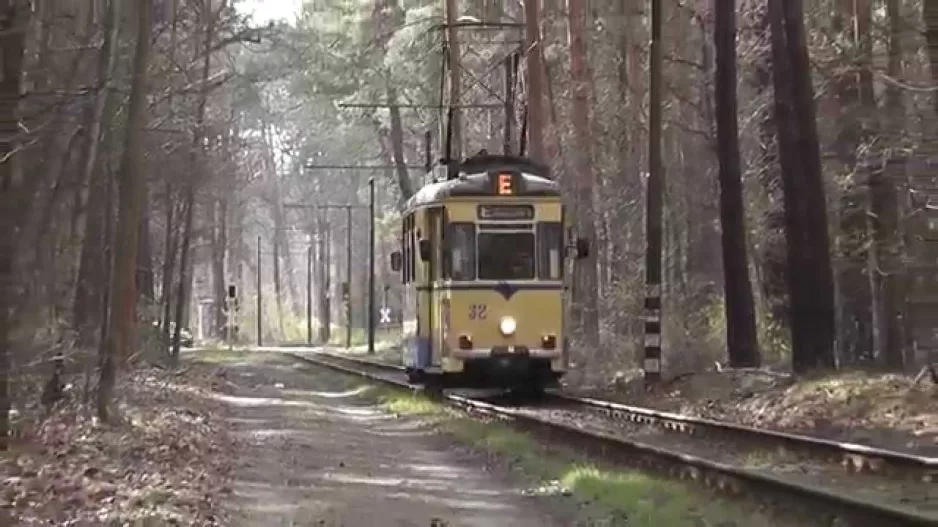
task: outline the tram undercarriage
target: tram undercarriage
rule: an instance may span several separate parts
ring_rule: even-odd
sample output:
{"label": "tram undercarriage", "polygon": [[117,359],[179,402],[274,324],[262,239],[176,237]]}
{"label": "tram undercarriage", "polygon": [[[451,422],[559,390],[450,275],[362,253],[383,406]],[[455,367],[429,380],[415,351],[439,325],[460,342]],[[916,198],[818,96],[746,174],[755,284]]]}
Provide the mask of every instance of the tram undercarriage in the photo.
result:
{"label": "tram undercarriage", "polygon": [[515,355],[503,355],[491,357],[463,359],[463,371],[453,372],[411,369],[407,371],[410,382],[432,386],[438,389],[456,388],[479,389],[492,389],[530,393],[540,393],[546,388],[556,387],[564,372],[552,370],[552,359]]}

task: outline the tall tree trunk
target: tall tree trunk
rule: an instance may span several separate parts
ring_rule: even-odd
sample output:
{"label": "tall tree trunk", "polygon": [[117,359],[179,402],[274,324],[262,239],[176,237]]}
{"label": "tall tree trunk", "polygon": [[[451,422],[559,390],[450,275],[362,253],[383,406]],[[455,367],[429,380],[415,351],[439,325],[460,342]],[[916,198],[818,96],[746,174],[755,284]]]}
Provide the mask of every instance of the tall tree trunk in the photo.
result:
{"label": "tall tree trunk", "polygon": [[212,246],[212,271],[214,298],[214,329],[216,336],[220,337],[225,334],[227,312],[225,308],[227,284],[227,278],[225,272],[225,256],[228,243],[227,239],[228,199],[224,196],[216,202],[213,212],[215,218],[214,223]]}
{"label": "tall tree trunk", "polygon": [[176,205],[174,199],[174,194],[171,184],[167,182],[165,188],[165,198],[166,218],[163,267],[161,281],[161,323],[160,332],[164,345],[168,349],[171,343],[170,325],[172,304],[172,288],[174,281],[174,277],[177,247],[177,228],[175,223],[176,219]]}
{"label": "tall tree trunk", "polygon": [[318,243],[319,273],[319,318],[320,322],[319,339],[322,344],[327,344],[331,338],[331,308],[330,304],[331,274],[330,260],[331,252],[331,223],[321,213],[317,218]]}
{"label": "tall tree trunk", "polygon": [[857,66],[859,18],[855,0],[839,0],[832,21],[832,28],[845,44],[841,59],[852,65],[835,78],[836,99],[839,106],[836,149],[846,175],[842,181],[843,190],[839,202],[839,233],[835,242],[837,257],[836,268],[837,346],[840,359],[852,362],[869,358],[871,349],[871,319],[870,315],[871,295],[869,278],[866,272],[867,260],[866,191],[849,175],[856,171],[859,149],[866,134],[861,95],[861,84]]}
{"label": "tall tree trunk", "polygon": [[[543,108],[544,104],[543,82],[544,78],[543,73],[544,69],[541,37],[540,33],[541,9],[541,0],[528,0],[524,4],[525,38],[526,64],[525,73],[525,86],[527,98],[527,132],[528,156],[538,162],[546,162],[543,136],[544,122]],[[586,59],[585,54],[582,59],[585,63]],[[590,259],[595,262],[595,256]]]}
{"label": "tall tree trunk", "polygon": [[150,231],[150,214],[148,182],[144,181],[144,197],[142,201],[142,209],[139,222],[138,248],[138,261],[136,273],[137,286],[139,297],[151,303],[154,299],[154,278],[152,258],[152,245]]}
{"label": "tall tree trunk", "polygon": [[390,119],[390,147],[393,154],[394,165],[396,168],[397,182],[400,193],[400,206],[403,207],[403,205],[414,193],[414,186],[411,180],[404,153],[404,135],[402,121],[400,113],[400,108],[396,106],[397,100],[397,95],[396,91],[393,87],[389,86],[387,91]]}
{"label": "tall tree trunk", "polygon": [[[760,225],[761,241],[758,245],[758,255],[761,295],[765,313],[767,332],[763,335],[771,342],[773,347],[790,339],[788,284],[786,270],[785,219],[783,191],[778,162],[776,127],[773,110],[767,107],[760,112],[758,135],[762,169],[758,176],[759,185],[765,190],[766,210]],[[754,14],[756,34],[763,44],[753,66],[753,74],[750,81],[754,90],[762,96],[770,98],[772,91],[772,54],[770,42],[769,21],[767,5],[762,4]]]}
{"label": "tall tree trunk", "polygon": [[30,9],[28,0],[4,0],[0,5],[0,93],[0,183],[0,451],[6,451],[9,446],[9,415],[11,408],[10,380],[12,363],[12,346],[11,337],[16,299],[20,296],[16,293],[13,273],[15,256],[16,218],[13,214],[16,210],[16,184],[14,180],[14,163],[17,159],[15,138],[19,135],[18,107],[25,43],[26,31],[22,29],[29,21]]}
{"label": "tall tree trunk", "polygon": [[[925,29],[926,49],[933,83],[938,83],[938,0],[922,0],[922,12]],[[938,92],[932,93],[934,110],[938,114]]]}
{"label": "tall tree trunk", "polygon": [[79,346],[90,347],[94,341],[94,335],[101,324],[99,307],[104,288],[104,270],[109,263],[102,261],[104,239],[103,232],[105,221],[104,205],[108,175],[99,158],[100,147],[104,140],[104,125],[108,112],[110,89],[108,85],[115,67],[116,59],[116,49],[119,39],[120,24],[116,22],[119,17],[122,1],[108,0],[104,17],[103,28],[103,37],[96,81],[99,85],[94,102],[93,115],[81,177],[82,184],[89,187],[84,216],[84,232],[73,306],[73,327],[77,332]]}
{"label": "tall tree trunk", "polygon": [[746,231],[737,120],[736,27],[736,2],[732,0],[720,0],[714,3],[715,25],[713,31],[716,60],[715,99],[719,165],[720,197],[720,208],[725,296],[726,332],[730,364],[735,367],[754,367],[760,364],[752,288],[750,280],[746,250]]}
{"label": "tall tree trunk", "polygon": [[[873,307],[879,315],[875,320],[876,349],[883,364],[890,368],[901,368],[905,361],[903,326],[905,297],[901,282],[903,273],[897,180],[900,176],[902,164],[893,161],[890,154],[882,171],[873,170],[870,175],[870,218],[874,241],[875,259],[870,267],[871,286],[879,300],[878,305]],[[886,8],[889,26],[887,47],[888,51],[887,72],[893,79],[900,78],[902,67],[902,18],[898,0],[886,0]],[[884,131],[896,138],[905,125],[905,110],[901,89],[890,83],[886,86]]]}
{"label": "tall tree trunk", "polygon": [[[590,106],[590,96],[592,89],[592,76],[589,70],[587,48],[585,37],[586,5],[585,0],[569,0],[568,35],[570,45],[571,77],[573,92],[573,120],[577,152],[576,159],[577,173],[577,213],[576,218],[578,235],[595,240],[596,235],[594,195],[595,177],[592,164],[592,148]],[[594,247],[588,257],[577,262],[575,272],[576,280],[574,292],[575,317],[583,344],[588,348],[595,348],[599,343],[598,278],[597,260],[599,247]]]}
{"label": "tall tree trunk", "polygon": [[786,214],[787,265],[791,303],[792,347],[792,367],[798,373],[820,368],[835,367],[833,348],[834,332],[833,278],[830,258],[824,186],[822,178],[813,93],[803,21],[802,0],[768,0],[771,27],[775,107]]}
{"label": "tall tree trunk", "polygon": [[148,94],[147,75],[151,43],[152,0],[141,0],[138,5],[137,28],[138,32],[133,67],[126,136],[121,162],[119,178],[119,222],[114,257],[114,274],[112,278],[111,310],[112,316],[105,351],[100,361],[100,373],[97,406],[98,417],[105,422],[109,419],[109,407],[116,378],[116,369],[129,355],[129,348],[133,343],[136,306],[136,280],[139,222],[146,181],[143,175],[142,150],[146,104]]}
{"label": "tall tree trunk", "polygon": [[280,257],[282,250],[281,241],[281,236],[279,232],[275,232],[272,245],[272,268],[276,308],[278,325],[277,326],[280,340],[284,338],[284,314],[282,292],[281,259]]}

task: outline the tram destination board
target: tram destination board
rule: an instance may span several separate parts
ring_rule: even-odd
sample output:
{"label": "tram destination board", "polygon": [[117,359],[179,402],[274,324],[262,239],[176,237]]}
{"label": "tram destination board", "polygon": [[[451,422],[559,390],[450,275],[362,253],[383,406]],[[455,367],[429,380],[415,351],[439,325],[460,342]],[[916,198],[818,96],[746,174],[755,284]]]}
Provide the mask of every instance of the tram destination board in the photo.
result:
{"label": "tram destination board", "polygon": [[478,205],[478,215],[479,219],[488,220],[529,220],[533,219],[535,214],[533,205]]}

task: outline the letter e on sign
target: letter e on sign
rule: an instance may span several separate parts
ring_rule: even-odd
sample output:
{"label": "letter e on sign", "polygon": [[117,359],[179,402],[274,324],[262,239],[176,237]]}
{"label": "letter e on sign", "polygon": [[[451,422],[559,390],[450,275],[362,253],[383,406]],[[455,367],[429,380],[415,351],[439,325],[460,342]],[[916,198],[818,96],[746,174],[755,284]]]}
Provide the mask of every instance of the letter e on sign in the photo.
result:
{"label": "letter e on sign", "polygon": [[506,173],[498,174],[498,195],[513,195],[512,179],[511,174]]}

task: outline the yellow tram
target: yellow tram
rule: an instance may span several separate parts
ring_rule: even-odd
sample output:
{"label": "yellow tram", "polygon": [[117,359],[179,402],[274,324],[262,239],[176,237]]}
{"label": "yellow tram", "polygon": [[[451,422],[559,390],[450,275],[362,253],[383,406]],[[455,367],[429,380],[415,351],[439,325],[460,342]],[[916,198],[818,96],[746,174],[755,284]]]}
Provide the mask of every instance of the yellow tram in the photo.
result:
{"label": "yellow tram", "polygon": [[[403,361],[411,381],[446,387],[528,389],[537,390],[553,384],[566,372],[568,358],[567,343],[564,333],[564,270],[567,251],[563,226],[564,212],[559,185],[548,177],[548,169],[520,156],[480,155],[461,162],[450,179],[425,185],[406,203],[402,216],[402,249],[391,254],[391,267],[402,275],[403,287]],[[588,244],[580,238],[573,248],[578,259],[587,255]]]}

